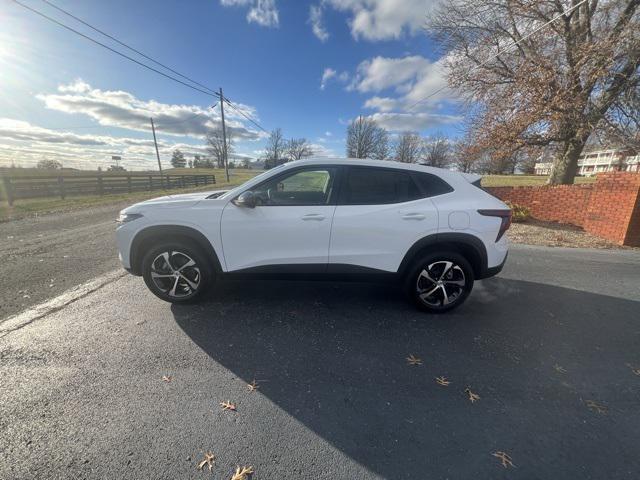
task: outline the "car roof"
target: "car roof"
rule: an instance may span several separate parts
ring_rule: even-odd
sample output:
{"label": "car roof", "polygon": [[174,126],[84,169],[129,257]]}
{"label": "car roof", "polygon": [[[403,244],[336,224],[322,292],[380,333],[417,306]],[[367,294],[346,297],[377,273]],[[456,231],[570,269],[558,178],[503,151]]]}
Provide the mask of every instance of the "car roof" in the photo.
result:
{"label": "car roof", "polygon": [[412,163],[405,163],[385,160],[363,159],[340,157],[311,157],[306,159],[288,162],[285,165],[290,168],[295,166],[332,165],[338,164],[364,166],[379,167],[384,167],[430,173],[440,176],[444,178],[459,177],[460,173],[451,170]]}

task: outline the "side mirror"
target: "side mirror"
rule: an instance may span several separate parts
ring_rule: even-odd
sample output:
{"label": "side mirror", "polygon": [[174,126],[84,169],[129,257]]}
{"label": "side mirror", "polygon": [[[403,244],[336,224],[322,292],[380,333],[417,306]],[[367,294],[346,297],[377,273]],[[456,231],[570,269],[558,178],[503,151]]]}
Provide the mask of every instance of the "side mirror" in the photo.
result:
{"label": "side mirror", "polygon": [[245,191],[236,198],[233,202],[236,206],[250,208],[255,208],[256,204],[256,197],[252,191]]}

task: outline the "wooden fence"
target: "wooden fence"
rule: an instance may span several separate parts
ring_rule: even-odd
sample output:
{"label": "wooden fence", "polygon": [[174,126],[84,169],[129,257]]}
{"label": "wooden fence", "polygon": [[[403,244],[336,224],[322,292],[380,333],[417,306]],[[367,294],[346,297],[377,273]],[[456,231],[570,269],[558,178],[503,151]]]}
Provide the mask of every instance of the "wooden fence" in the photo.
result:
{"label": "wooden fence", "polygon": [[149,174],[106,174],[102,175],[50,175],[16,176],[3,176],[0,185],[0,200],[7,200],[10,206],[16,199],[25,199],[45,197],[59,197],[63,199],[67,196],[78,195],[103,195],[167,189],[192,188],[216,183],[215,175],[171,175]]}

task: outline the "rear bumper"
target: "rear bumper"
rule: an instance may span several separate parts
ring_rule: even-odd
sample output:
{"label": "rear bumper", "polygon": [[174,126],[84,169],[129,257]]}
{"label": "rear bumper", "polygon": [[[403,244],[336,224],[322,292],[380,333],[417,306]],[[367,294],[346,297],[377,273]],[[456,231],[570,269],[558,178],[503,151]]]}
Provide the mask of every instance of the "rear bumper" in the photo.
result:
{"label": "rear bumper", "polygon": [[501,272],[507,260],[508,256],[508,252],[507,252],[503,260],[499,265],[492,267],[488,267],[478,279],[484,279],[492,277],[496,275]]}

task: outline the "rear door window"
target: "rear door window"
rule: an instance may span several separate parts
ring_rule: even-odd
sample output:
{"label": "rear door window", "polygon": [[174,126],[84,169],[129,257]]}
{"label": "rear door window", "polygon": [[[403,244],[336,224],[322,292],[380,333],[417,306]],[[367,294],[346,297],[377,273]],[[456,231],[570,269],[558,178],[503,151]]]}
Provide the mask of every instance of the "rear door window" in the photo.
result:
{"label": "rear door window", "polygon": [[342,204],[349,205],[371,205],[401,203],[421,198],[421,191],[408,171],[398,170],[387,168],[365,167],[349,167],[342,191]]}

